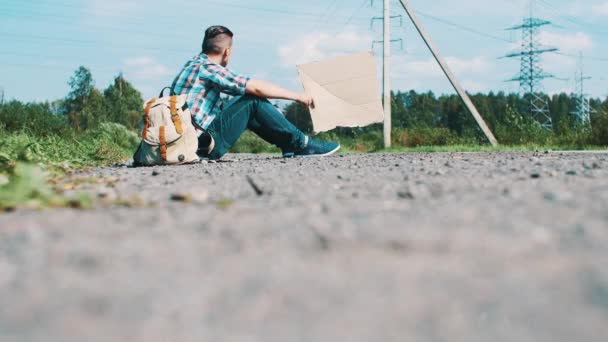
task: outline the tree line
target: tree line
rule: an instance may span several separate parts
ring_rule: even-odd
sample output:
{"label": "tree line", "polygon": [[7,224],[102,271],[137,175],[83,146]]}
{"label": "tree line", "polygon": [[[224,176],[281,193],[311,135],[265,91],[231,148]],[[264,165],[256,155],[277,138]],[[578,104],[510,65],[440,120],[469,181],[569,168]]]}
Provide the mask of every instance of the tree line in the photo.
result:
{"label": "tree line", "polygon": [[[80,66],[69,81],[70,90],[68,95],[63,99],[48,103],[25,103],[14,101],[0,103],[0,129],[7,131],[27,131],[37,134],[60,134],[67,131],[79,133],[94,128],[105,122],[117,123],[133,130],[139,129],[141,123],[143,100],[140,92],[121,75],[116,76],[111,84],[103,91],[96,88],[90,69]],[[592,112],[590,125],[582,125],[571,113],[576,110],[576,96],[563,93],[548,97],[550,111],[553,121],[553,131],[545,131],[528,113],[528,100],[520,95],[501,92],[491,92],[487,94],[474,94],[471,98],[501,144],[512,145],[531,144],[586,145],[608,146],[608,100],[591,99]],[[432,92],[392,92],[393,127],[396,145],[445,144],[464,142],[485,142],[485,138],[472,117],[456,95],[436,95]],[[286,106],[283,110],[288,119],[305,132],[312,132],[312,122],[307,108],[295,102]],[[376,137],[381,133],[381,124],[357,129],[338,128],[333,133],[337,138]],[[412,132],[418,132],[416,138]]]}
{"label": "tree line", "polygon": [[[562,93],[551,96],[543,95],[548,99],[550,112],[553,123],[553,131],[548,131],[541,127],[529,114],[529,102],[527,98],[518,94],[509,94],[502,92],[491,92],[487,94],[475,94],[470,97],[500,142],[507,145],[559,143],[566,144],[591,144],[601,146],[608,146],[608,100],[591,99],[592,112],[590,125],[581,124],[572,113],[576,110],[577,99],[574,95]],[[473,118],[457,95],[446,95],[436,96],[432,91],[421,93],[413,91],[392,93],[392,119],[394,131],[415,130],[429,132],[433,129],[438,129],[460,137],[469,138],[482,143],[486,140]],[[308,109],[294,102],[285,108],[285,115],[298,126],[308,132],[312,132],[312,123]],[[357,131],[364,132],[377,131],[382,129],[379,125],[361,129],[337,129],[343,135],[354,135]]]}
{"label": "tree line", "polygon": [[62,135],[76,133],[81,133],[87,130],[98,128],[101,124],[110,122],[119,124],[131,129],[135,129],[139,127],[142,115],[143,100],[140,92],[135,89],[121,74],[115,77],[112,83],[103,91],[96,88],[93,77],[89,69],[81,65],[69,80],[70,91],[65,98],[50,102],[38,103],[25,103],[14,100],[6,102],[0,104],[0,128],[10,132],[24,131],[36,135]]}

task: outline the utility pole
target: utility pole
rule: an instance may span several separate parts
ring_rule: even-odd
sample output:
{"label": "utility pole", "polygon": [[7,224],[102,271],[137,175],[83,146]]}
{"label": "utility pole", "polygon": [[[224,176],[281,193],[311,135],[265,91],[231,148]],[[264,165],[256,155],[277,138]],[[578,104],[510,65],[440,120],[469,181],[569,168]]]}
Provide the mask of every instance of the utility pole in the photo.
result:
{"label": "utility pole", "polygon": [[523,24],[509,28],[508,30],[522,30],[521,50],[513,53],[508,54],[503,57],[510,58],[520,58],[520,73],[507,82],[519,82],[520,86],[520,92],[524,97],[528,97],[530,114],[541,126],[547,130],[552,130],[553,126],[552,118],[550,114],[548,99],[543,94],[544,89],[542,85],[543,80],[549,78],[554,78],[554,76],[543,71],[540,60],[542,54],[559,51],[557,48],[549,47],[542,47],[540,41],[540,28],[547,25],[551,24],[551,22],[533,17],[533,0],[530,0],[530,16],[523,19]]}
{"label": "utility pole", "polygon": [[390,49],[391,39],[390,24],[391,26],[390,5],[390,0],[384,0],[383,13],[383,84],[384,106],[384,145],[386,149],[391,147],[392,120],[391,97],[390,63],[391,53]]}
{"label": "utility pole", "polygon": [[[391,24],[393,19],[400,19],[400,25],[403,26],[403,15],[390,15],[390,0],[383,0],[383,15],[380,17],[373,17],[371,21],[371,29],[374,29],[374,23],[378,20],[382,20],[383,26],[383,40],[374,40],[372,43],[372,50],[374,50],[377,43],[382,43],[383,48],[382,52],[383,66],[383,96],[384,118],[384,130],[383,128],[384,144],[385,148],[390,148],[392,144],[392,89],[390,76],[391,50],[391,43],[400,42],[402,51],[404,46],[403,39],[391,39]],[[373,0],[372,0],[372,7],[374,2]]]}
{"label": "utility pole", "polygon": [[586,77],[584,74],[584,61],[583,54],[581,51],[580,53],[578,65],[578,69],[575,76],[575,90],[576,110],[572,113],[575,117],[578,123],[582,125],[589,125],[591,122],[591,115],[593,112],[588,95],[585,93],[584,82],[591,79],[591,77]]}
{"label": "utility pole", "polygon": [[454,75],[443,57],[433,43],[428,33],[421,23],[411,7],[406,0],[399,0],[401,4],[435,59],[469,111],[472,115],[490,143],[494,146],[498,146],[498,142],[466,92]]}

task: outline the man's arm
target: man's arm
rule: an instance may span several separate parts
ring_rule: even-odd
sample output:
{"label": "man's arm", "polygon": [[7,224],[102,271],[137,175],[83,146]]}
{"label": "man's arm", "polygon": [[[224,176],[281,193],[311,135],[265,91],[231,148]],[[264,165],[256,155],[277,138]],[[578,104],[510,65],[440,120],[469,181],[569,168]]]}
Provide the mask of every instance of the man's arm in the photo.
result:
{"label": "man's arm", "polygon": [[305,93],[297,93],[275,85],[269,82],[258,80],[248,80],[246,87],[246,94],[248,94],[263,98],[272,99],[280,99],[296,101],[309,107],[315,106],[314,105],[312,97]]}

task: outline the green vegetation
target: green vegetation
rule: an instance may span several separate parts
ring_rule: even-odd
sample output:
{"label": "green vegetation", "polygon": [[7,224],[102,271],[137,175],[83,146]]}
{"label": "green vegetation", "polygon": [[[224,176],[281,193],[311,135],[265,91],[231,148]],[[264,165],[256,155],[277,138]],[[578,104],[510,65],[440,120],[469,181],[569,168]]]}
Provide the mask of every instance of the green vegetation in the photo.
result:
{"label": "green vegetation", "polygon": [[[72,206],[87,207],[87,198],[67,199],[48,183],[49,179],[68,173],[75,169],[122,162],[131,157],[139,142],[138,133],[143,103],[140,93],[119,74],[110,86],[102,91],[95,88],[93,78],[88,68],[80,67],[69,81],[70,91],[66,98],[49,103],[23,103],[15,101],[0,104],[0,209],[20,207]],[[577,122],[571,114],[575,109],[576,98],[567,94],[554,95],[549,100],[554,127],[550,132],[542,129],[527,113],[527,101],[519,95],[499,93],[478,94],[471,97],[502,145],[498,148],[490,148],[473,119],[456,96],[435,96],[432,92],[422,93],[411,92],[393,94],[393,151],[436,152],[522,150],[563,150],[602,149],[608,146],[608,101],[593,99],[590,104],[594,110],[590,124],[584,125]],[[370,127],[353,129],[341,128],[320,135],[321,139],[340,141],[345,152],[383,152],[382,125],[375,125]],[[250,153],[279,153],[277,149],[247,131],[231,152]],[[294,102],[285,108],[286,117],[307,133],[313,129],[308,109]]]}
{"label": "green vegetation", "polygon": [[63,206],[88,207],[90,200],[83,196],[69,197],[64,196],[48,182],[76,169],[114,163],[124,161],[132,155],[139,141],[138,135],[131,129],[137,126],[135,116],[140,117],[139,112],[143,104],[140,94],[119,75],[114,82],[103,94],[93,86],[92,76],[86,68],[80,67],[70,81],[71,91],[66,99],[50,103],[22,103],[15,101],[0,104],[0,210],[21,207],[37,208]]}
{"label": "green vegetation", "polygon": [[[572,114],[576,108],[576,98],[571,95],[561,94],[548,98],[554,125],[553,131],[547,131],[540,127],[527,113],[527,100],[516,94],[499,93],[472,95],[473,100],[503,148],[514,149],[535,149],[542,146],[546,149],[571,150],[589,149],[593,147],[604,148],[608,145],[608,100],[593,99],[590,104],[594,110],[590,124],[584,125],[578,123]],[[460,100],[456,95],[436,97],[432,92],[420,93],[411,91],[406,93],[394,93],[392,97],[393,121],[392,143],[397,149],[426,147],[449,147],[451,151],[458,147],[468,146],[476,150],[487,145],[486,139]],[[351,129],[340,128],[328,133],[321,134],[319,137],[339,141],[348,151],[373,152],[382,150],[382,125],[376,125],[371,127]],[[286,117],[308,132],[312,131],[312,123],[307,109],[298,104],[291,104],[285,108]]]}

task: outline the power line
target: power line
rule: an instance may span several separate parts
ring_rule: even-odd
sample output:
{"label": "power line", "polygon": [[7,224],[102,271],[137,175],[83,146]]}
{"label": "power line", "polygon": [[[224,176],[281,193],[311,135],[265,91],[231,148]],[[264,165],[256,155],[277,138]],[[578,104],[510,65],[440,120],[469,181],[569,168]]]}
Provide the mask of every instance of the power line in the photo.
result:
{"label": "power line", "polygon": [[363,0],[360,6],[357,8],[355,10],[352,14],[344,24],[343,26],[348,26],[352,21],[355,17],[356,14],[367,4],[369,0]]}
{"label": "power line", "polygon": [[418,10],[414,11],[421,16],[449,26],[454,27],[467,32],[476,34],[480,36],[492,39],[503,42],[511,43],[511,41],[505,38],[500,37],[483,32],[470,27],[447,20],[422,12]]}
{"label": "power line", "polygon": [[544,6],[547,9],[553,12],[557,15],[562,19],[572,24],[585,28],[586,32],[600,35],[604,35],[608,34],[608,30],[597,30],[596,26],[590,23],[583,22],[569,15],[563,14],[560,9],[559,9],[554,5],[545,0],[537,0],[537,2]]}
{"label": "power line", "polygon": [[562,56],[574,58],[576,59],[581,58],[584,60],[592,60],[597,61],[608,62],[608,58],[592,56],[588,56],[586,55],[580,56],[573,54],[561,52],[554,52],[554,54],[560,55]]}
{"label": "power line", "polygon": [[[240,4],[236,4],[222,1],[222,2],[211,1],[198,1],[197,4],[202,5],[209,5],[217,7],[240,9],[244,9],[249,11],[258,12],[279,14],[300,17],[317,17],[326,15],[327,12],[320,13],[314,12],[309,12],[292,9],[280,8],[271,8],[256,6],[252,6]],[[81,6],[74,5],[57,2],[51,4],[45,3],[38,3],[37,7],[44,6],[53,8],[57,7],[72,8],[81,12],[92,14],[97,14],[92,11],[85,9]],[[101,8],[101,12],[106,14],[113,15],[117,13],[115,8]],[[166,17],[161,15],[159,16],[155,16],[155,21],[158,17],[172,19],[175,18],[170,16]],[[2,4],[16,7],[22,7],[21,4]],[[201,6],[191,6],[192,9],[200,10]]]}

